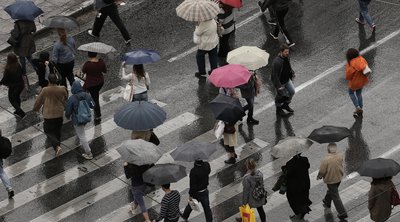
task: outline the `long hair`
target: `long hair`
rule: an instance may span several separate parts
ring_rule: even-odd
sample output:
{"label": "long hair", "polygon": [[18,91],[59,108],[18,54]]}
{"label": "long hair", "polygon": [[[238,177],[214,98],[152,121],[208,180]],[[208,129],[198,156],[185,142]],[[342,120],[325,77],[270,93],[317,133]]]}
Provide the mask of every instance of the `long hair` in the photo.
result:
{"label": "long hair", "polygon": [[251,158],[247,160],[246,163],[246,167],[250,172],[251,175],[254,175],[255,174],[256,166],[257,165],[255,160]]}
{"label": "long hair", "polygon": [[144,64],[136,64],[138,65],[133,65],[133,72],[138,78],[138,79],[146,77],[145,76],[145,71],[143,65]]}
{"label": "long hair", "polygon": [[358,50],[354,48],[351,48],[347,50],[346,55],[346,59],[349,64],[351,60],[358,57],[359,56],[359,52]]}
{"label": "long hair", "polygon": [[67,34],[65,29],[59,28],[57,30],[59,37],[60,42],[64,45],[68,44],[67,43]]}
{"label": "long hair", "polygon": [[13,53],[9,53],[7,56],[7,60],[5,68],[5,73],[8,73],[16,71],[16,70],[20,64],[19,64],[17,56]]}

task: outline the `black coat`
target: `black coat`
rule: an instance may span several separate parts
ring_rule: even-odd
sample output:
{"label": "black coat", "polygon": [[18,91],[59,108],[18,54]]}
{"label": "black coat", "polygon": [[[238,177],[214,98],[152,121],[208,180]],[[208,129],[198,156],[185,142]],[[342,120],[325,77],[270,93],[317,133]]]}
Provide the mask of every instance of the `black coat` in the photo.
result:
{"label": "black coat", "polygon": [[18,44],[13,46],[14,53],[18,56],[25,57],[32,55],[36,50],[34,39],[34,34],[36,31],[36,26],[34,22],[32,21],[27,21],[19,20],[14,23],[14,28],[11,32],[11,36],[18,41]]}
{"label": "black coat", "polygon": [[128,179],[130,178],[132,182],[132,186],[138,186],[143,185],[145,184],[142,177],[145,171],[146,171],[153,166],[154,166],[154,164],[148,165],[144,165],[140,166],[128,163],[128,165],[124,166],[124,171],[125,175]]}
{"label": "black coat", "polygon": [[190,184],[189,195],[191,195],[196,192],[199,191],[206,189],[209,183],[209,175],[211,171],[209,162],[204,162],[198,163],[200,162],[195,162],[194,166],[191,170],[189,176],[190,180]]}

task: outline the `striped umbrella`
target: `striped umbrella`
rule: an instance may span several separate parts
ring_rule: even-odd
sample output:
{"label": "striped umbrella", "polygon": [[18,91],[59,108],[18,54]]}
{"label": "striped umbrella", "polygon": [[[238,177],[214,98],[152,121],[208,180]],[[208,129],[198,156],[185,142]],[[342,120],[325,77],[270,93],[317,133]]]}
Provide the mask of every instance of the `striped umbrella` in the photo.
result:
{"label": "striped umbrella", "polygon": [[217,16],[220,11],[219,5],[216,2],[208,0],[186,0],[180,4],[176,9],[176,12],[178,16],[186,20],[187,21],[197,22],[206,21],[212,19],[213,19]]}

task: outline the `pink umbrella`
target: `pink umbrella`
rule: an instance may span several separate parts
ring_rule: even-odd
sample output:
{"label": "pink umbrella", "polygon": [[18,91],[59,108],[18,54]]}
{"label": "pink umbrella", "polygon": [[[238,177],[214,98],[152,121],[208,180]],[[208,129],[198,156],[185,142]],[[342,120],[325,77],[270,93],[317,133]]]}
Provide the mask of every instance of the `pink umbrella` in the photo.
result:
{"label": "pink umbrella", "polygon": [[210,76],[209,77],[209,81],[216,87],[233,88],[247,83],[252,75],[245,66],[237,64],[230,64],[223,66],[213,70]]}
{"label": "pink umbrella", "polygon": [[242,0],[220,0],[221,3],[222,1],[222,3],[233,7],[234,8],[241,8],[243,5]]}

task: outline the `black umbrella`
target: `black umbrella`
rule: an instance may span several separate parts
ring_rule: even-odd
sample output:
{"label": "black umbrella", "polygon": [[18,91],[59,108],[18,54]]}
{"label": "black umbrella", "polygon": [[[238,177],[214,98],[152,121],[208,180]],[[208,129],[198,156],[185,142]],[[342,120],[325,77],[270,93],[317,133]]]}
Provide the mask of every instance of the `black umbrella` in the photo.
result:
{"label": "black umbrella", "polygon": [[144,182],[149,183],[156,185],[160,185],[167,184],[179,181],[181,179],[186,176],[186,170],[183,166],[175,164],[157,164],[149,169],[143,174],[143,178]]}
{"label": "black umbrella", "polygon": [[30,1],[16,1],[16,2],[4,8],[5,11],[10,15],[12,19],[17,20],[23,20],[34,21],[35,18],[44,13],[43,10],[36,6],[34,2]]}
{"label": "black umbrella", "polygon": [[311,134],[308,137],[309,139],[319,143],[324,143],[337,142],[351,135],[351,131],[347,128],[346,127],[328,126],[323,126],[323,127],[313,130]]}
{"label": "black umbrella", "polygon": [[210,102],[210,106],[212,111],[214,115],[217,120],[221,120],[230,123],[235,123],[242,118],[245,114],[244,110],[239,100],[239,99],[228,96],[223,94],[219,94],[215,99]]}
{"label": "black umbrella", "polygon": [[216,150],[216,145],[209,142],[197,141],[193,141],[184,144],[178,147],[170,154],[174,160],[180,161],[191,162],[198,160],[208,160],[209,156],[211,156],[217,149]]}
{"label": "black umbrella", "polygon": [[75,18],[68,16],[52,16],[48,18],[42,23],[47,27],[54,28],[70,29],[79,27],[79,25]]}
{"label": "black umbrella", "polygon": [[137,131],[146,131],[154,128],[162,124],[166,119],[166,112],[160,107],[157,104],[145,101],[137,101],[133,102],[130,102],[119,109],[114,115],[114,122],[119,126],[126,129]]}
{"label": "black umbrella", "polygon": [[395,161],[391,159],[377,158],[376,159],[372,159],[365,161],[357,171],[361,176],[366,176],[374,178],[380,178],[389,177],[397,175],[400,171],[400,165]]}

